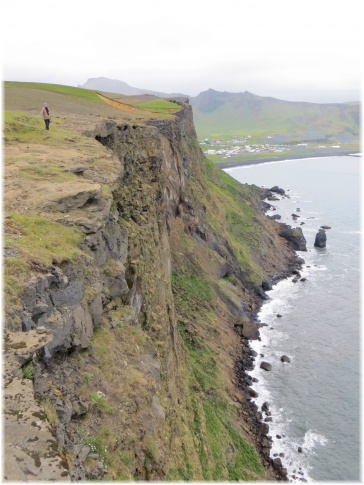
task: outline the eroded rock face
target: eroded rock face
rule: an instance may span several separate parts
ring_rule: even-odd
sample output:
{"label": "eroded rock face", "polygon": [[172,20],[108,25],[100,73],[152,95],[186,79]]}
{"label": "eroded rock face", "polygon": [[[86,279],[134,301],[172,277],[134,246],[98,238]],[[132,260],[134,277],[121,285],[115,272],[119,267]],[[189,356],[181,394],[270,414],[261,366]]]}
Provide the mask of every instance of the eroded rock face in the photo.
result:
{"label": "eroded rock face", "polygon": [[52,341],[50,332],[39,334],[33,329],[26,333],[14,332],[6,330],[5,336],[4,374],[5,374],[3,395],[4,431],[4,463],[3,478],[8,481],[50,480],[55,481],[71,481],[67,463],[61,456],[54,430],[49,425],[43,409],[35,399],[32,380],[28,378],[24,378],[21,366],[31,361],[37,352]]}

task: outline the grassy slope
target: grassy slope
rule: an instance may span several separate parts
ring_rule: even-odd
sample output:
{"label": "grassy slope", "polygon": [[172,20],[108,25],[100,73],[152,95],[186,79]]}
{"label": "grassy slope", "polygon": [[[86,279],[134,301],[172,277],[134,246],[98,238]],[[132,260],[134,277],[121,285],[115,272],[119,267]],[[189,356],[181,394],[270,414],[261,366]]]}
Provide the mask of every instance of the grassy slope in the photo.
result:
{"label": "grassy slope", "polygon": [[52,92],[62,94],[69,96],[74,96],[78,98],[84,98],[98,103],[102,102],[97,95],[95,91],[87,90],[80,88],[62,85],[42,83],[28,82],[19,82],[5,81],[4,86],[6,87],[4,88],[11,87],[37,89],[44,91]]}
{"label": "grassy slope", "polygon": [[[238,409],[229,396],[228,379],[224,365],[227,361],[232,366],[229,346],[231,342],[226,334],[229,308],[225,306],[219,295],[224,294],[226,299],[240,306],[242,297],[233,275],[217,279],[212,268],[220,262],[216,252],[203,247],[193,239],[182,233],[177,233],[173,247],[175,257],[173,264],[174,271],[172,283],[178,317],[178,326],[185,354],[180,369],[183,385],[179,420],[180,435],[177,448],[173,456],[175,462],[169,473],[169,478],[175,480],[261,480],[265,475],[255,450],[248,442],[241,428],[241,420],[238,416]],[[237,256],[247,282],[260,283],[263,277],[261,268],[256,264],[254,254],[264,251],[260,238],[260,226],[256,219],[256,213],[253,207],[259,198],[254,187],[240,184],[206,160],[205,173],[192,181],[193,198],[205,206],[209,224],[228,241]]]}
{"label": "grassy slope", "polygon": [[284,134],[296,137],[310,136],[316,138],[330,134],[340,133],[344,131],[358,136],[359,132],[358,119],[358,107],[354,103],[345,105],[331,104],[296,103],[277,100],[272,98],[265,98],[251,95],[247,98],[243,95],[223,93],[214,93],[206,100],[194,98],[191,103],[194,108],[194,116],[196,129],[200,137],[213,137],[239,135],[265,136],[277,134]]}

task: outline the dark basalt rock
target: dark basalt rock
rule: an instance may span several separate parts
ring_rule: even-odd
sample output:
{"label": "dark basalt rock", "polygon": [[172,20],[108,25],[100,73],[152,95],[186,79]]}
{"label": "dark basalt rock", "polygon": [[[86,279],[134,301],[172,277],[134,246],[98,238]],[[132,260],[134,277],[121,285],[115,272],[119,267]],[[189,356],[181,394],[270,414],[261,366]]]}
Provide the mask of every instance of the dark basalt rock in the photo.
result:
{"label": "dark basalt rock", "polygon": [[249,395],[253,398],[259,397],[258,396],[258,394],[255,390],[251,389],[249,391]]}
{"label": "dark basalt rock", "polygon": [[266,291],[272,290],[272,285],[270,281],[268,280],[263,280],[261,285],[263,290]]}
{"label": "dark basalt rock", "polygon": [[[234,324],[234,327],[237,328],[239,334],[249,340],[254,340],[258,339],[260,335],[259,331],[258,324],[247,317],[245,316],[238,321]],[[250,349],[249,348],[249,352],[250,356]]]}
{"label": "dark basalt rock", "polygon": [[262,404],[261,409],[264,413],[265,412],[269,411],[269,403],[266,401]]}
{"label": "dark basalt rock", "polygon": [[314,245],[315,247],[324,248],[326,247],[326,241],[327,239],[325,231],[322,229],[320,229],[318,233],[316,235]]}
{"label": "dark basalt rock", "polygon": [[279,186],[275,186],[269,189],[272,193],[273,192],[277,193],[281,195],[285,195],[285,190],[281,188],[277,187]]}
{"label": "dark basalt rock", "polygon": [[256,294],[261,298],[264,300],[268,300],[269,298],[267,294],[265,292],[263,288],[263,284],[262,283],[262,287],[256,287],[255,290]]}
{"label": "dark basalt rock", "polygon": [[291,359],[286,355],[282,355],[280,360],[285,363],[290,363],[291,361]]}
{"label": "dark basalt rock", "polygon": [[279,225],[278,234],[288,241],[288,245],[293,249],[297,251],[307,251],[306,240],[304,236],[301,228],[297,227],[298,228],[293,228],[286,224],[282,223]]}
{"label": "dark basalt rock", "polygon": [[262,363],[261,361],[260,368],[261,368],[267,371],[271,371],[272,369],[272,365],[270,363],[263,361]]}

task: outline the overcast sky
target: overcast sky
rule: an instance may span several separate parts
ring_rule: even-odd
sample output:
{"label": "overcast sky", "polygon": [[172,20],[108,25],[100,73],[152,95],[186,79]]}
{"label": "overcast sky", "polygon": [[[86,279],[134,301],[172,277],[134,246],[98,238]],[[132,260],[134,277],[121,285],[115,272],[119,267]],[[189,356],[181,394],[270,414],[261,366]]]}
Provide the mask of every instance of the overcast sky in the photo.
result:
{"label": "overcast sky", "polygon": [[2,78],[7,80],[46,82],[78,86],[85,83],[89,77],[105,77],[121,80],[135,87],[167,92],[178,92],[193,96],[210,88],[220,91],[237,92],[249,91],[258,95],[296,101],[339,102],[358,100],[360,96],[360,81],[363,53],[363,0],[162,0],[64,0],[57,2],[50,0],[1,0],[2,60]]}

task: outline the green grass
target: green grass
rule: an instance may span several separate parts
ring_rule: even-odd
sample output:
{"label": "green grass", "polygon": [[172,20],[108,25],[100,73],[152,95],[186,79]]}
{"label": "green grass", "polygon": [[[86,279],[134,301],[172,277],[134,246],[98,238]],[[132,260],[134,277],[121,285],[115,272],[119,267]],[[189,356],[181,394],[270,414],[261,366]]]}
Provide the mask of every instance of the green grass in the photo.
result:
{"label": "green grass", "polygon": [[[235,406],[229,404],[222,394],[224,386],[220,373],[217,356],[213,350],[201,339],[192,337],[184,323],[179,321],[178,328],[186,353],[185,372],[187,400],[188,404],[186,417],[190,433],[193,437],[193,441],[203,479],[210,481],[245,480],[256,480],[264,476],[264,471],[257,453],[253,446],[248,444],[236,427],[237,417]],[[170,474],[173,479],[195,480],[196,465],[193,461],[191,452],[182,441],[181,454],[183,463],[179,466],[178,470]]]}
{"label": "green grass", "polygon": [[29,262],[19,255],[14,257],[9,257],[3,260],[4,286],[4,290],[5,308],[11,308],[21,310],[20,303],[20,296],[23,290],[23,285],[27,280],[30,270]]}
{"label": "green grass", "polygon": [[23,234],[20,236],[9,235],[5,237],[5,248],[18,248],[31,259],[35,259],[46,265],[51,265],[54,261],[61,262],[67,260],[75,261],[75,259],[83,254],[79,246],[84,237],[83,233],[78,228],[67,227],[40,216],[32,216],[13,214],[7,218],[17,224]]}
{"label": "green grass", "polygon": [[[227,239],[234,250],[243,271],[249,282],[256,283],[261,282],[263,275],[262,271],[258,265],[254,262],[254,254],[261,252],[260,235],[261,228],[257,220],[255,207],[259,201],[259,197],[256,187],[245,184],[241,184],[223,171],[216,168],[210,160],[205,159],[205,165],[208,185],[210,193],[214,194],[218,201],[217,205],[211,210],[207,212],[209,223],[216,231]],[[204,194],[201,193],[201,202],[208,204],[208,200],[204,199]]]}
{"label": "green grass", "polygon": [[51,180],[53,179],[58,182],[56,183],[69,181],[77,179],[77,176],[67,171],[62,167],[54,165],[48,162],[46,164],[42,164],[42,162],[36,162],[24,167],[19,167],[19,177],[23,177],[28,179],[39,180]]}
{"label": "green grass", "polygon": [[[62,145],[74,133],[63,129],[57,126],[57,129],[49,132],[45,130],[44,123],[40,116],[30,114],[19,111],[13,111],[5,110],[3,114],[3,134],[5,143],[37,143],[45,145]],[[77,134],[75,137],[74,142],[78,142],[80,138]],[[60,120],[53,121],[56,125],[60,124]]]}
{"label": "green grass", "polygon": [[31,363],[28,363],[24,365],[22,369],[23,377],[25,379],[33,379],[34,375],[33,377],[32,367]]}
{"label": "green grass", "polygon": [[95,91],[81,88],[63,85],[51,84],[47,83],[25,82],[21,82],[5,81],[4,84],[5,88],[10,87],[27,88],[36,89],[62,94],[69,96],[74,96],[80,98],[82,98],[99,103],[104,103],[97,95]]}
{"label": "green grass", "polygon": [[147,111],[160,113],[164,113],[164,114],[168,113],[172,114],[180,110],[181,108],[178,104],[159,98],[161,99],[158,99],[143,103],[138,105],[139,108],[144,110]]}
{"label": "green grass", "polygon": [[179,291],[183,291],[185,293],[189,296],[200,301],[211,301],[212,297],[211,289],[207,281],[204,279],[191,274],[181,274],[173,273],[172,278],[172,285],[178,287]]}

